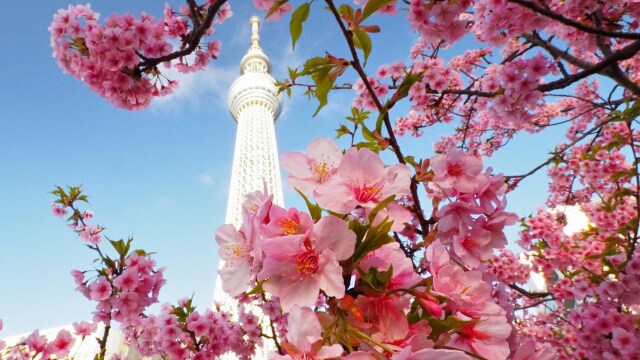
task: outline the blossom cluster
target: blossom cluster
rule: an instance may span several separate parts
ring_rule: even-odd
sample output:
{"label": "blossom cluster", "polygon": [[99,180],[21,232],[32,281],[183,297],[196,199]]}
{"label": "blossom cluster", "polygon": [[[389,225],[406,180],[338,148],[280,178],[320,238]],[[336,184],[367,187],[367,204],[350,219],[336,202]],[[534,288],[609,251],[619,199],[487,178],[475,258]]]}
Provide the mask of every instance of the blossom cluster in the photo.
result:
{"label": "blossom cluster", "polygon": [[[68,330],[60,330],[54,339],[49,339],[45,336],[40,334],[39,330],[35,330],[29,335],[21,339],[15,344],[10,344],[7,348],[5,343],[0,340],[0,359],[15,360],[39,359],[62,358],[68,356],[71,349],[74,344],[75,340],[72,335]],[[2,324],[0,320],[0,331]]]}
{"label": "blossom cluster", "polygon": [[170,359],[214,359],[230,351],[244,359],[248,359],[255,351],[255,344],[260,342],[260,335],[257,316],[249,312],[241,311],[239,319],[232,319],[232,313],[220,309],[214,310],[208,309],[201,313],[195,310],[191,303],[191,299],[181,299],[176,307],[165,303],[158,315],[150,315],[122,323],[122,329],[126,340],[141,356],[164,356]]}
{"label": "blossom cluster", "polygon": [[[119,16],[114,14],[106,19],[102,25],[99,21],[100,14],[95,12],[88,4],[73,6],[59,10],[49,28],[53,53],[59,65],[65,72],[86,83],[89,88],[118,107],[133,110],[142,109],[149,105],[153,97],[168,95],[178,84],[176,80],[167,79],[156,64],[150,64],[149,59],[164,59],[160,62],[166,67],[174,66],[179,72],[190,72],[204,69],[212,58],[217,59],[220,49],[220,42],[216,40],[207,44],[198,43],[192,61],[185,56],[170,56],[174,50],[172,43],[181,42],[183,47],[187,46],[186,42],[191,38],[194,31],[189,24],[190,18],[202,18],[202,13],[192,13],[189,7],[185,5],[177,12],[166,6],[163,18],[158,19],[144,12],[139,19],[130,14]],[[228,4],[217,13],[217,22],[222,22],[232,14]],[[205,35],[213,34],[213,26],[205,30]]]}
{"label": "blossom cluster", "polygon": [[[458,358],[470,358],[467,352],[489,359],[504,359],[511,353],[510,342],[514,347],[517,341],[508,319],[514,311],[500,299],[506,295],[504,287],[496,287],[476,268],[491,258],[494,250],[505,245],[504,227],[515,222],[515,214],[505,212],[504,183],[501,176],[483,170],[482,162],[475,156],[455,152],[431,158],[432,180],[428,186],[435,197],[450,197],[451,202],[438,211],[437,239],[427,247],[423,257],[416,263],[404,253],[406,243],[388,236],[388,231],[402,232],[411,220],[410,211],[403,203],[394,202],[396,195],[409,196],[410,170],[404,165],[385,166],[378,155],[367,149],[350,148],[343,154],[332,140],[319,138],[310,143],[306,153],[283,154],[285,167],[290,173],[288,180],[306,199],[313,198],[319,205],[309,205],[309,213],[293,208],[287,210],[272,202],[272,197],[260,190],[249,194],[243,206],[244,219],[239,229],[230,224],[223,225],[216,233],[220,256],[224,263],[221,273],[223,289],[233,296],[243,297],[245,293],[263,292],[271,301],[278,301],[288,320],[285,353],[274,358],[320,357],[373,358],[363,350],[372,348],[394,358],[416,357],[422,354],[443,355],[454,351],[439,348],[457,349]],[[353,350],[346,351],[340,346],[348,338]],[[419,264],[425,271],[415,271]],[[319,307],[315,313],[310,309],[315,306]]]}
{"label": "blossom cluster", "polygon": [[[618,0],[604,2],[507,0],[399,1],[354,0],[355,7],[326,0],[327,8],[339,23],[353,58],[339,59],[331,54],[309,60],[301,71],[290,71],[291,77],[310,76],[316,87],[303,85],[322,102],[338,77],[355,68],[352,130],[342,124],[337,134],[352,136],[352,146],[343,153],[331,139],[313,139],[305,153],[285,153],[282,163],[289,174],[288,183],[304,197],[308,210],[281,208],[265,190],[247,194],[241,224],[225,224],[217,230],[223,289],[241,303],[237,318],[221,309],[196,312],[187,299],[164,307],[159,315],[141,315],[162,285],[162,274],[144,252],[129,252],[130,241],[111,242],[119,256],[114,259],[100,255],[104,267],[88,280],[82,272],[73,272],[80,291],[99,304],[95,321],[119,320],[129,342],[141,353],[177,359],[208,359],[231,351],[246,358],[264,341],[273,341],[278,349],[275,359],[468,359],[472,358],[525,360],[637,358],[639,334],[640,258],[637,252],[640,203],[638,105],[640,5]],[[158,65],[173,66],[183,72],[199,70],[218,54],[220,43],[190,43],[195,32],[212,35],[212,27],[197,28],[208,9],[216,9],[219,23],[231,14],[224,0],[209,0],[202,6],[190,1],[177,12],[166,6],[163,19],[113,15],[102,26],[89,6],[72,7],[57,14],[51,27],[53,53],[63,68],[118,106],[136,110],[147,106],[152,97],[168,93],[176,84],[163,78]],[[552,127],[564,127],[566,142],[555,145],[546,161],[521,175],[505,176],[483,166],[482,156],[491,156],[522,132],[538,134]],[[373,45],[368,33],[379,30],[372,16],[402,15],[419,37],[403,61],[380,65],[374,75],[364,69]],[[546,167],[550,181],[545,208],[522,220],[518,243],[526,253],[518,254],[507,248],[504,228],[519,221],[507,208],[506,195],[529,176]],[[82,199],[78,193],[61,193],[51,211],[62,217],[71,209],[71,227],[91,249],[99,250],[102,228],[87,224],[92,214],[79,212],[71,203]],[[406,156],[399,146],[399,135],[420,136],[441,123],[456,126],[433,145],[437,155]],[[305,21],[314,2],[306,2],[295,10],[288,0],[253,0],[274,21],[292,10],[291,33]],[[580,229],[568,226],[568,208],[577,208],[587,221]],[[170,40],[176,39],[196,57],[192,61],[172,48]],[[377,152],[390,148],[400,164],[385,164]],[[398,116],[392,131],[391,114],[404,98],[409,111]],[[260,319],[247,309],[258,306],[266,317]],[[425,215],[424,200],[431,200],[431,215]],[[374,129],[367,116],[379,112]],[[467,50],[449,57],[461,44]],[[285,89],[302,83],[283,81]],[[366,141],[355,143],[359,130]],[[532,287],[530,274],[541,282]],[[35,352],[24,342],[23,351]]]}

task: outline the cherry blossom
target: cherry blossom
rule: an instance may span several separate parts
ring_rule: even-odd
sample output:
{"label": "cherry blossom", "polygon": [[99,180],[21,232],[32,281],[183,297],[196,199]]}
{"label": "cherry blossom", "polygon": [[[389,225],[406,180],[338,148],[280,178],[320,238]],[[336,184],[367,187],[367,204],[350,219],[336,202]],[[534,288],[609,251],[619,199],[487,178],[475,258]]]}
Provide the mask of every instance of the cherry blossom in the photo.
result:
{"label": "cherry blossom", "polygon": [[294,305],[303,306],[311,306],[315,303],[321,288],[327,295],[341,298],[344,294],[345,288],[342,279],[342,272],[338,262],[346,259],[352,255],[355,243],[355,234],[347,228],[347,224],[335,217],[329,216],[321,218],[306,234],[278,237],[264,240],[262,246],[265,256],[262,270],[258,275],[258,280],[265,280],[263,287],[269,293],[280,298],[280,302],[284,311],[289,311]]}

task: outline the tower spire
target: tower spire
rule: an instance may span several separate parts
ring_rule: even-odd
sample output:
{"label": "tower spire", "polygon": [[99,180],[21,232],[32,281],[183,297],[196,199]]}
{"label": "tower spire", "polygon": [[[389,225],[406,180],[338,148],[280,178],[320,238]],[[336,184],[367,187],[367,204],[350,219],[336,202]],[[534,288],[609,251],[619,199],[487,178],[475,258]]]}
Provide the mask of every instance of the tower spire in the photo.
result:
{"label": "tower spire", "polygon": [[241,62],[241,74],[250,73],[261,73],[270,74],[271,70],[271,64],[268,57],[265,54],[260,46],[260,36],[259,32],[260,18],[257,16],[252,16],[250,20],[251,28],[251,45]]}
{"label": "tower spire", "polygon": [[254,48],[260,48],[260,39],[259,30],[260,18],[257,16],[252,16],[250,20],[252,33],[251,34],[251,47]]}

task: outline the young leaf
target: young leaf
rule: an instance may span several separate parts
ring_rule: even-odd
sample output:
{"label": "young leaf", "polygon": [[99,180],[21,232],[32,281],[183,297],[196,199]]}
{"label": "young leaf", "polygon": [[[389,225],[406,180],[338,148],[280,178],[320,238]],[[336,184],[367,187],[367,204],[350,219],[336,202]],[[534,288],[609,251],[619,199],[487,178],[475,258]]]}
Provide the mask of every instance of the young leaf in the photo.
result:
{"label": "young leaf", "polygon": [[302,24],[307,20],[310,10],[310,3],[304,3],[293,12],[290,23],[290,30],[292,41],[292,48],[295,49],[295,45],[300,36],[302,32]]}
{"label": "young leaf", "polygon": [[452,315],[449,315],[443,320],[430,316],[427,320],[432,330],[432,331],[429,335],[429,339],[436,339],[442,334],[449,331],[458,329],[464,325],[472,322],[470,321],[464,321],[459,319]]}
{"label": "young leaf", "polygon": [[389,221],[387,216],[379,225],[371,226],[366,233],[362,242],[357,245],[351,258],[353,262],[359,261],[362,257],[386,244],[395,241],[389,234],[393,221]]}
{"label": "young leaf", "polygon": [[381,210],[385,207],[392,201],[394,200],[396,195],[394,194],[393,194],[379,202],[373,209],[370,213],[369,216],[369,222],[371,222],[372,223],[379,212]]}
{"label": "young leaf", "polygon": [[372,49],[372,45],[371,40],[368,34],[363,30],[358,29],[354,33],[354,45],[358,48],[362,49],[364,54],[363,67],[366,66],[367,60]]}
{"label": "young leaf", "polygon": [[365,6],[363,11],[362,20],[366,19],[381,8],[385,6],[394,1],[395,0],[369,0]]}
{"label": "young leaf", "polygon": [[301,191],[296,188],[295,190],[303,197],[308,208],[310,214],[315,223],[316,222],[321,218],[322,208],[317,205],[312,204],[308,199]]}
{"label": "young leaf", "polygon": [[268,18],[276,12],[282,5],[286,4],[289,0],[278,0],[269,10],[266,15],[265,18]]}

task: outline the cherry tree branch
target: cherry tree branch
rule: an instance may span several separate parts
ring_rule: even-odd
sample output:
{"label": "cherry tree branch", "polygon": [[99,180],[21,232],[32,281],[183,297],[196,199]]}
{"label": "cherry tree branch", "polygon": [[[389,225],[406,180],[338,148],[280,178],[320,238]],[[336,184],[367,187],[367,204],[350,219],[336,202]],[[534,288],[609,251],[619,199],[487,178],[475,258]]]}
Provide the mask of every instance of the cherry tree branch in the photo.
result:
{"label": "cherry tree branch", "polygon": [[[358,74],[375,104],[379,112],[383,113],[383,123],[388,134],[389,138],[389,143],[399,162],[406,165],[406,161],[395,136],[388,113],[376,95],[374,90],[368,80],[368,77],[363,68],[359,59],[353,39],[352,32],[346,28],[335,5],[332,0],[325,0],[330,10],[334,16],[339,26],[348,45],[352,58],[350,64]],[[427,235],[429,231],[429,224],[423,212],[417,189],[417,183],[413,177],[410,188],[414,205],[413,209],[421,228],[423,236]],[[390,104],[389,109],[394,105]]]}
{"label": "cherry tree branch", "polygon": [[535,298],[543,298],[551,295],[551,293],[547,292],[530,292],[515,284],[509,284],[508,286],[512,289],[525,296],[530,299]]}
{"label": "cherry tree branch", "polygon": [[[135,74],[139,76],[144,72],[164,62],[174,60],[190,54],[197,49],[206,32],[211,26],[216,15],[221,8],[228,0],[217,0],[209,6],[207,13],[203,21],[199,25],[194,28],[186,42],[187,46],[182,49],[160,57],[143,59],[143,61],[138,64],[135,70]],[[197,12],[192,14],[194,21],[194,25],[200,21],[195,19],[199,16]]]}
{"label": "cherry tree branch", "polygon": [[595,132],[596,132],[604,125],[614,120],[616,118],[612,118],[599,124],[575,139],[564,147],[563,149],[559,151],[554,155],[528,172],[520,175],[505,176],[506,180],[514,179],[518,182],[527,177],[535,173],[544,167],[550,164],[555,159],[562,154],[568,150],[576,144]]}
{"label": "cherry tree branch", "polygon": [[559,58],[583,70],[583,71],[570,75],[558,80],[553,81],[549,83],[540,85],[537,89],[542,92],[546,92],[564,88],[593,74],[600,74],[610,78],[626,89],[637,95],[640,95],[640,87],[620,72],[615,72],[612,67],[617,65],[618,62],[632,58],[640,52],[640,40],[635,41],[621,49],[607,56],[600,62],[593,64],[577,58],[571,55],[566,51],[559,49],[548,40],[542,39],[536,32],[523,35],[524,38],[534,44],[543,48],[547,51],[555,58]]}
{"label": "cherry tree branch", "polygon": [[532,2],[525,0],[508,0],[508,1],[525,7],[539,14],[557,21],[565,25],[575,28],[584,32],[596,35],[602,35],[610,37],[628,39],[640,39],[640,34],[636,33],[614,32],[587,26],[581,23],[565,17],[560,14],[541,7]]}

